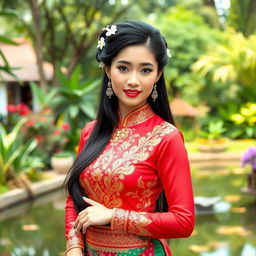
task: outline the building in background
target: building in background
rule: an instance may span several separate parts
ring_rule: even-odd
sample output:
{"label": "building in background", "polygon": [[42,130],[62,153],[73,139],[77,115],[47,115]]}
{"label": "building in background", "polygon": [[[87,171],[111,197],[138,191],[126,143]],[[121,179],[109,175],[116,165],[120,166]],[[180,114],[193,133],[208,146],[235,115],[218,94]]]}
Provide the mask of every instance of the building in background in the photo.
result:
{"label": "building in background", "polygon": [[[0,74],[0,115],[7,115],[7,105],[14,104],[24,103],[30,106],[32,109],[36,109],[35,103],[32,98],[32,95],[29,84],[31,82],[39,82],[40,78],[37,65],[36,56],[33,48],[31,44],[27,40],[22,38],[13,40],[19,44],[18,46],[0,43],[0,48],[4,55],[8,61],[9,65],[14,68],[13,72],[19,79],[19,81],[15,80],[15,78],[6,73],[2,72]],[[47,81],[51,81],[53,74],[53,68],[50,63],[44,62],[43,65],[44,70]],[[0,65],[4,64],[1,59],[0,60]]]}

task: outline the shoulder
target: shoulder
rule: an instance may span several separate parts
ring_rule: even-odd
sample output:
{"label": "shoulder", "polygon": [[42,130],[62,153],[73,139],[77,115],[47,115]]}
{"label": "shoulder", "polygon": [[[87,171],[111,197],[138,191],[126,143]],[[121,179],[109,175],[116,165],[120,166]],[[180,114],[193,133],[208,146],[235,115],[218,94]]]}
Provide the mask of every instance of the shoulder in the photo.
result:
{"label": "shoulder", "polygon": [[155,127],[162,135],[162,140],[160,144],[170,144],[180,143],[180,141],[183,145],[184,141],[184,137],[181,131],[172,124],[167,122],[163,120],[160,124]]}

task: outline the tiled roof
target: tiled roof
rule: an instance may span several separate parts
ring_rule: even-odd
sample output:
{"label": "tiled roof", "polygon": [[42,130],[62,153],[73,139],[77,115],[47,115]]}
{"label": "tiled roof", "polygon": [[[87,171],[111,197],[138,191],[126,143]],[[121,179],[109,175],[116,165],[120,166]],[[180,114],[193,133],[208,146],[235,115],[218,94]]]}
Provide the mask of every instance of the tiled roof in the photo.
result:
{"label": "tiled roof", "polygon": [[[25,39],[22,38],[13,40],[20,44],[18,46],[5,44],[0,42],[0,48],[4,55],[8,61],[11,67],[20,68],[12,72],[22,81],[39,81],[39,74],[37,65],[35,52],[31,44]],[[43,62],[43,66],[45,74],[47,80],[51,80],[53,73],[53,68],[51,64],[47,62]],[[0,81],[8,82],[17,81],[13,77],[9,75],[4,72],[1,72],[0,77]],[[4,65],[2,60],[0,57],[0,65]]]}

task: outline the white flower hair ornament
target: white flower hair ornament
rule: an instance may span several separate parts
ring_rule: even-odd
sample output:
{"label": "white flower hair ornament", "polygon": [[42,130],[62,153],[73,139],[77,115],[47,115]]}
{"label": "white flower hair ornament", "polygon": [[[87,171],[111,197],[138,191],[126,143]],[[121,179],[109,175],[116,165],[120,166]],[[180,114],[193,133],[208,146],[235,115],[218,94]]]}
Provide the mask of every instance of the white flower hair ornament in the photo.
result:
{"label": "white flower hair ornament", "polygon": [[110,36],[115,34],[117,30],[117,26],[115,25],[111,25],[110,29],[108,24],[107,27],[106,27],[102,29],[107,31],[106,36]]}
{"label": "white flower hair ornament", "polygon": [[169,48],[167,48],[166,53],[169,58],[173,57],[172,56]]}
{"label": "white flower hair ornament", "polygon": [[101,60],[99,63],[99,67],[103,69],[105,66],[105,65]]}
{"label": "white flower hair ornament", "polygon": [[[103,28],[103,30],[107,31],[106,34],[107,37],[115,34],[117,30],[117,26],[115,25],[111,25],[110,28],[108,24],[107,27]],[[105,39],[104,37],[103,37],[102,36],[98,42],[97,47],[98,49],[99,47],[101,51],[106,44]],[[104,68],[105,65],[102,61],[99,63],[99,67]]]}
{"label": "white flower hair ornament", "polygon": [[105,40],[102,36],[98,42],[97,48],[100,48],[101,51],[102,49],[105,45]]}

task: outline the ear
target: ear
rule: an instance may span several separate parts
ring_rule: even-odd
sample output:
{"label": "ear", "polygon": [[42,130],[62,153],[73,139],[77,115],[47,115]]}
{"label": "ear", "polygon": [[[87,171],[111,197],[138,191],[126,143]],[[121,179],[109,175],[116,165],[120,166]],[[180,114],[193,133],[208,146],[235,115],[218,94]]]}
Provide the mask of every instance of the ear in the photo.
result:
{"label": "ear", "polygon": [[104,66],[104,70],[107,75],[109,79],[111,79],[110,68],[110,66],[106,65]]}
{"label": "ear", "polygon": [[164,71],[159,71],[157,74],[157,76],[155,82],[156,83],[157,83],[159,79],[163,72]]}

